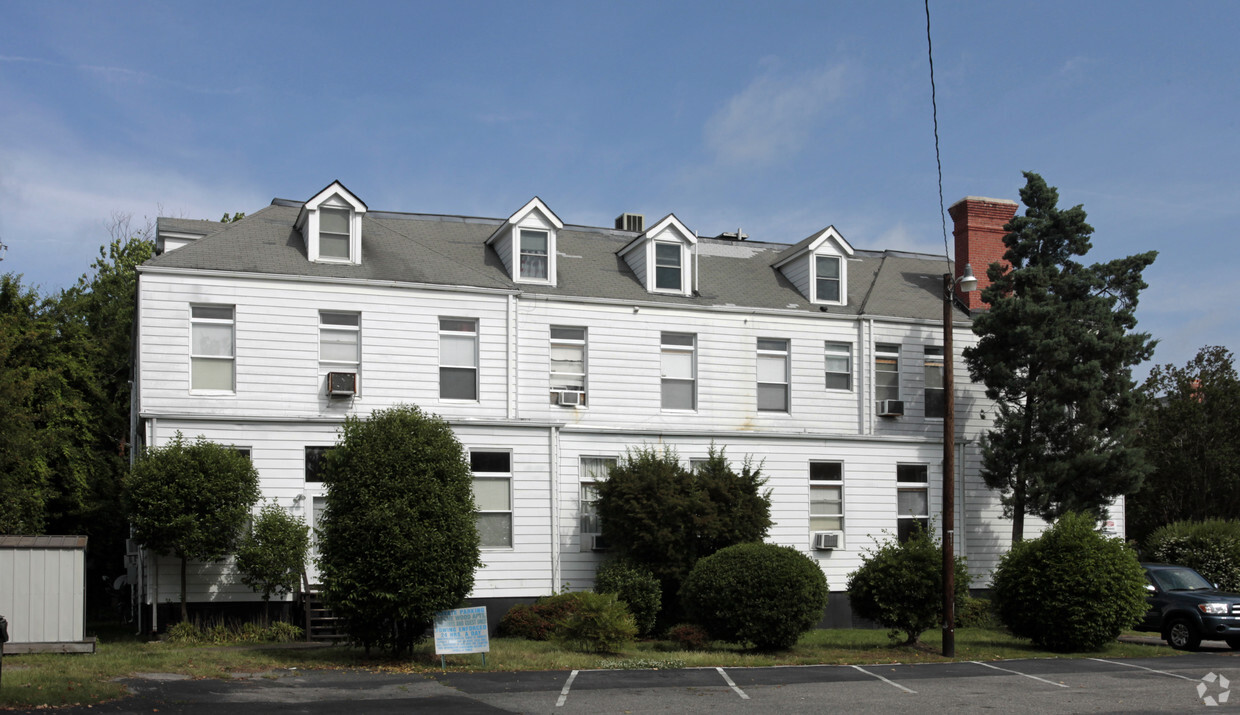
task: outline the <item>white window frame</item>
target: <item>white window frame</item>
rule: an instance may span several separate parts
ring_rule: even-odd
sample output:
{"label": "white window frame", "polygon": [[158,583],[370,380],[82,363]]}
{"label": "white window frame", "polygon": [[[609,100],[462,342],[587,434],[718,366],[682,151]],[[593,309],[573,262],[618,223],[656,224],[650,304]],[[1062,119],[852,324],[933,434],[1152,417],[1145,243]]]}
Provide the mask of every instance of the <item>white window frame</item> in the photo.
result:
{"label": "white window frame", "polygon": [[[685,260],[683,244],[672,241],[652,241],[652,251],[651,256],[652,276],[651,285],[653,291],[658,292],[684,293],[685,277],[685,272],[684,268]],[[659,268],[673,268],[677,271],[678,279],[676,287],[664,287],[659,285]],[[676,249],[676,262],[675,266],[660,263],[659,249],[662,246]]]}
{"label": "white window frame", "polygon": [[[660,336],[661,354],[661,381],[660,385],[661,399],[661,409],[665,411],[690,412],[696,411],[698,401],[697,386],[698,382],[696,365],[697,351],[697,334],[670,331],[663,331]],[[689,383],[691,391],[691,405],[687,407],[668,406],[665,386],[671,383]],[[691,376],[689,378],[669,377],[663,364],[663,358],[668,356],[689,355]],[[685,337],[689,338],[689,344],[666,342],[670,338],[680,339]]]}
{"label": "white window frame", "polygon": [[[564,387],[557,387],[557,384],[564,384],[566,378],[576,377],[580,386],[581,397],[578,407],[585,407],[588,390],[587,378],[588,374],[588,330],[584,327],[551,325],[550,330],[550,349],[549,364],[550,400],[551,404],[559,404],[557,392],[568,389]],[[582,373],[575,373],[557,370],[554,356],[557,349],[563,350],[579,350]],[[580,331],[580,338],[570,338],[563,335],[564,331]],[[557,336],[557,331],[561,331],[561,335]]]}
{"label": "white window frame", "polygon": [[[906,540],[911,532],[911,522],[920,522],[924,528],[929,529],[930,520],[929,484],[930,478],[928,465],[923,463],[898,463],[896,468],[897,488],[897,539],[902,542]],[[921,492],[924,496],[923,502],[925,506],[923,513],[918,514],[910,512],[906,514],[901,511],[899,495],[903,493],[916,493]],[[917,480],[905,479],[901,473],[909,474],[910,470],[916,470],[922,472],[923,478]]]}
{"label": "white window frame", "polygon": [[[852,352],[852,343],[840,341],[825,341],[824,354],[825,389],[838,391],[851,392],[853,387]],[[842,375],[847,383],[845,387],[831,386],[831,379],[832,375]],[[833,360],[837,362],[841,360],[845,363],[845,371],[833,370]]]}
{"label": "white window frame", "polygon": [[[439,372],[439,400],[447,402],[479,402],[479,370],[478,366],[480,349],[479,338],[479,320],[475,318],[464,318],[441,316],[438,319],[439,332],[439,354],[438,358]],[[458,337],[469,336],[473,338],[473,365],[467,365],[444,364],[444,337]],[[444,395],[445,383],[444,378],[445,370],[473,370],[473,397],[448,397]],[[444,329],[445,321],[462,324],[467,323],[472,324],[472,330],[468,331],[464,330]]]}
{"label": "white window frame", "polygon": [[[844,466],[841,460],[811,460],[809,464],[809,529],[811,533],[830,531],[843,531],[845,523],[844,492]],[[815,474],[815,465],[826,465],[838,470],[835,475],[825,473]],[[834,513],[814,513],[818,505],[838,505]],[[829,498],[832,490],[836,490],[837,498]],[[833,526],[830,520],[834,520]]]}
{"label": "white window frame", "polygon": [[[195,394],[218,395],[233,395],[236,390],[236,306],[217,304],[190,304],[190,331],[189,352],[190,374],[190,392]],[[230,351],[229,355],[201,353],[195,352],[194,346],[196,341],[194,335],[196,326],[228,326],[230,333]],[[195,365],[203,361],[214,363],[229,363],[231,375],[230,385],[226,388],[212,387],[195,387]],[[205,311],[227,309],[231,315],[227,318],[209,317],[205,315],[201,317],[194,315],[199,308]]]}
{"label": "white window frame", "polygon": [[[812,272],[812,283],[814,295],[813,302],[832,305],[844,305],[846,301],[846,280],[845,271],[846,263],[842,256],[831,254],[814,254],[811,262]],[[837,278],[820,278],[819,273],[819,261],[825,259],[835,260],[837,267]],[[837,282],[838,298],[834,299],[823,297],[819,291],[819,280],[833,280]]]}
{"label": "white window frame", "polygon": [[[319,360],[322,365],[356,370],[360,365],[361,347],[361,316],[358,311],[319,310]],[[353,344],[355,348],[355,358],[350,360],[324,358],[324,351],[325,338],[333,334],[342,336],[349,335],[353,336]],[[353,323],[334,323],[328,322],[327,316],[335,316],[346,319],[353,318]]]}
{"label": "white window frame", "polygon": [[[756,410],[763,412],[770,412],[787,414],[791,412],[790,377],[790,340],[779,338],[758,338],[756,343],[757,379],[757,389]],[[762,393],[764,386],[769,393],[774,386],[783,390],[783,404],[781,408],[763,407]],[[782,381],[763,381],[762,364],[773,364],[777,358],[782,364]],[[776,343],[783,346],[777,348]]]}
{"label": "white window frame", "polygon": [[[874,379],[875,399],[880,402],[886,400],[901,400],[900,344],[892,343],[876,343],[874,361]],[[883,374],[895,374],[894,396],[885,392],[890,386],[884,386],[880,377]],[[881,369],[879,365],[894,365],[894,370]]]}
{"label": "white window frame", "polygon": [[[327,453],[336,448],[336,445],[306,445],[303,450],[304,459],[303,472],[304,484],[308,487],[313,484],[322,486],[323,482],[321,476],[321,463],[326,457]],[[312,457],[312,449],[317,455]]]}
{"label": "white window frame", "polygon": [[[515,232],[515,242],[514,251],[516,260],[515,271],[518,280],[523,282],[552,283],[553,273],[554,233],[548,229],[540,228],[526,228],[516,227]],[[523,259],[527,254],[523,244],[526,233],[532,234],[541,234],[545,241],[545,251],[541,254],[532,252],[528,254],[532,257],[541,257],[543,262],[546,275],[541,277],[525,275],[523,268]]]}
{"label": "white window frame", "polygon": [[[353,235],[354,213],[351,207],[347,206],[331,205],[323,204],[317,209],[318,215],[318,260],[326,262],[353,263]],[[343,214],[346,222],[347,232],[327,231],[324,227],[324,217],[334,213]],[[346,248],[346,255],[342,256],[328,255],[324,254],[325,236],[344,240]]]}
{"label": "white window frame", "polygon": [[[514,546],[513,479],[513,452],[509,449],[478,448],[469,450],[472,479],[476,505],[479,503],[477,486],[481,482],[505,482],[508,498],[506,509],[478,509],[475,513],[477,521],[481,521],[484,515],[508,515],[508,526],[507,543],[498,545],[480,543],[480,549],[491,551],[512,551]],[[475,469],[473,459],[475,454],[507,454],[508,471],[480,471]],[[481,538],[484,529],[478,527],[478,532]]]}
{"label": "white window frame", "polygon": [[[946,406],[944,350],[942,346],[925,346],[923,368],[924,384],[924,400],[923,404],[924,416],[928,419],[944,419]],[[939,414],[931,414],[931,408],[932,396],[937,394]],[[938,387],[931,386],[937,376]]]}
{"label": "white window frame", "polygon": [[[598,471],[601,467],[606,466],[608,471],[618,463],[617,457],[580,456],[579,509],[578,527],[580,534],[580,549],[584,552],[592,551],[592,537],[601,535],[601,523],[596,508],[598,484],[606,480],[608,473]],[[592,469],[587,465],[587,461],[600,463]],[[587,530],[588,520],[592,520],[593,530]]]}

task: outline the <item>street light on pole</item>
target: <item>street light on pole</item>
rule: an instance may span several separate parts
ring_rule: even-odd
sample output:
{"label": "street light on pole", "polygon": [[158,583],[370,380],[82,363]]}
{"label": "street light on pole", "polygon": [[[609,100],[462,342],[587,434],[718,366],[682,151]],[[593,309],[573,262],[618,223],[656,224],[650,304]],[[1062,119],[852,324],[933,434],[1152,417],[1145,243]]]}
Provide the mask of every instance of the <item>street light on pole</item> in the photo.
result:
{"label": "street light on pole", "polygon": [[944,338],[944,362],[943,373],[945,398],[943,444],[943,541],[942,545],[943,555],[942,573],[943,593],[942,656],[955,657],[954,606],[955,578],[954,564],[955,486],[954,447],[955,425],[953,327],[953,306],[956,286],[966,294],[977,288],[977,280],[970,265],[966,264],[960,278],[956,278],[950,273],[944,274],[943,318]]}

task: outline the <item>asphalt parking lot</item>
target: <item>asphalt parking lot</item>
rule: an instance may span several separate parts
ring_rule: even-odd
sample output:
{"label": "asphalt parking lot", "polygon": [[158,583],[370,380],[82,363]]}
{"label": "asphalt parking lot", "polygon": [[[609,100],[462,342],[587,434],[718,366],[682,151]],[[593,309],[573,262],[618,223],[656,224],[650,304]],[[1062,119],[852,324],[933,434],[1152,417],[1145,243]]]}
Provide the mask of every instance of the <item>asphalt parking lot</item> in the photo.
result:
{"label": "asphalt parking lot", "polygon": [[1039,659],[911,665],[799,666],[760,668],[692,668],[671,670],[444,673],[428,675],[387,674],[358,671],[282,671],[229,681],[140,678],[126,681],[134,695],[113,703],[59,711],[69,713],[295,713],[502,713],[641,713],[645,712],[808,713],[839,711],[866,713],[949,710],[953,712],[1167,712],[1211,708],[1206,698],[1222,708],[1240,707],[1240,693],[1230,702],[1232,681],[1240,690],[1240,660],[1226,651],[1161,658],[1129,659]]}

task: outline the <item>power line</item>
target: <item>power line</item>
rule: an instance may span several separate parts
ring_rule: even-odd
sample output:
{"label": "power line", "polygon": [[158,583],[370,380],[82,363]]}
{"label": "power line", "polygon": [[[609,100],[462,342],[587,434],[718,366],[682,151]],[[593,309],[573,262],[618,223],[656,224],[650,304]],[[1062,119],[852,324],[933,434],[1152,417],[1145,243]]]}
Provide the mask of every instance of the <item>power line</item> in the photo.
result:
{"label": "power line", "polygon": [[938,192],[940,208],[940,214],[945,251],[945,256],[951,261],[951,256],[946,233],[946,224],[943,194],[943,183],[937,117],[937,108],[930,24],[929,0],[925,0],[926,28],[928,56],[929,60],[932,107],[933,125],[936,162],[938,177]]}

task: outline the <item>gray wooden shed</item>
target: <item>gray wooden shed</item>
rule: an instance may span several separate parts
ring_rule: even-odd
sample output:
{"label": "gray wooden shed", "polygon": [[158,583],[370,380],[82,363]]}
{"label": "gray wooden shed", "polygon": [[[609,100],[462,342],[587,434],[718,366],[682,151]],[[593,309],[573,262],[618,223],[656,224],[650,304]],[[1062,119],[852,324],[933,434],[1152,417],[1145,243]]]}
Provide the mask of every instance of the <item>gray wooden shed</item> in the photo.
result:
{"label": "gray wooden shed", "polygon": [[94,639],[84,638],[85,610],[85,553],[87,538],[83,536],[0,536],[0,616],[7,617],[10,641],[3,646],[5,653],[48,652],[94,652]]}

